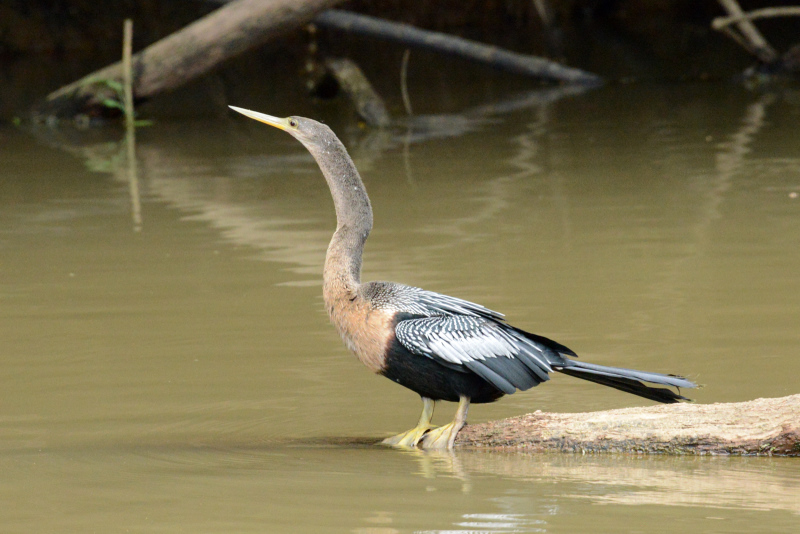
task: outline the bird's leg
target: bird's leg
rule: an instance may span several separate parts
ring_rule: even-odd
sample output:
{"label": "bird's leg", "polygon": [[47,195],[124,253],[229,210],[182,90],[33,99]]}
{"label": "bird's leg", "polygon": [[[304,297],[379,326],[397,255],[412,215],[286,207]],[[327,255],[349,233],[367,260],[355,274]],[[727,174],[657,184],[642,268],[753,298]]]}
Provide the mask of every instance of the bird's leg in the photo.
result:
{"label": "bird's leg", "polygon": [[388,445],[399,447],[416,447],[419,442],[426,433],[433,428],[431,424],[435,403],[431,398],[422,397],[423,403],[423,409],[419,420],[416,427],[412,429],[392,437],[384,439],[382,443]]}
{"label": "bird's leg", "polygon": [[458,433],[465,424],[470,402],[470,398],[465,396],[461,396],[456,414],[453,421],[448,424],[430,431],[425,435],[422,441],[422,449],[445,449],[449,450],[453,448],[455,439]]}

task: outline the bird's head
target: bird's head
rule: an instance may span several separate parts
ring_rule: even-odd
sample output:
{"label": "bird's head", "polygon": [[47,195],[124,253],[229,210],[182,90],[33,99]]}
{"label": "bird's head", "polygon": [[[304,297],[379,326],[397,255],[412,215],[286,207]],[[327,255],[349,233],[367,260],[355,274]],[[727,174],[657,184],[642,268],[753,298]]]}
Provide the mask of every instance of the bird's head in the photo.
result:
{"label": "bird's head", "polygon": [[232,106],[228,106],[233,110],[255,120],[277,128],[287,132],[304,144],[308,148],[322,141],[325,132],[331,130],[326,126],[311,119],[300,117],[292,116],[285,118],[280,118],[249,110]]}

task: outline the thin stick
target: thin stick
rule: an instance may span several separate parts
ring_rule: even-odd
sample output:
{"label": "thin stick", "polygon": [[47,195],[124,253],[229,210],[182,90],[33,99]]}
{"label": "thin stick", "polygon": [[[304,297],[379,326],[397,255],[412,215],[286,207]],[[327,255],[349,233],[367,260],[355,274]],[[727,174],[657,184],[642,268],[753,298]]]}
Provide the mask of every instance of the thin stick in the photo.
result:
{"label": "thin stick", "polygon": [[125,113],[127,169],[132,216],[135,232],[140,231],[142,226],[141,208],[135,152],[135,121],[132,85],[133,81],[132,70],[132,47],[133,23],[131,19],[124,20],[123,53],[122,63],[123,69],[124,107]]}
{"label": "thin stick", "polygon": [[133,80],[132,73],[132,47],[133,23],[131,19],[125,19],[124,24],[123,49],[123,73],[124,105],[126,126],[131,129],[134,125],[134,118],[133,95],[132,84]]}
{"label": "thin stick", "polygon": [[728,26],[722,26],[719,31],[720,31],[729,37],[743,48],[752,55],[757,56],[757,54],[751,43],[745,39],[742,35],[732,28]]}
{"label": "thin stick", "polygon": [[140,232],[142,228],[142,220],[141,199],[139,187],[135,143],[135,128],[132,122],[126,129],[126,136],[125,145],[126,143],[127,174],[131,207],[131,214],[134,232]]}
{"label": "thin stick", "polygon": [[413,112],[407,86],[407,74],[410,55],[410,49],[406,49],[403,55],[401,66],[401,93],[404,106],[408,115],[413,115]]}

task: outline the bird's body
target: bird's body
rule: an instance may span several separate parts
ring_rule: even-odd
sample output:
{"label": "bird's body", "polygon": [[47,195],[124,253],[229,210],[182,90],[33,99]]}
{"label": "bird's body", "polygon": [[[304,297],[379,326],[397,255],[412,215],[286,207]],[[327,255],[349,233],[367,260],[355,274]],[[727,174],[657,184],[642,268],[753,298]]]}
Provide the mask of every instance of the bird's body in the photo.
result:
{"label": "bird's body", "polygon": [[[686,399],[670,390],[646,385],[642,381],[677,387],[696,387],[693,383],[681,377],[584,363],[574,359],[576,353],[559,343],[514,327],[507,323],[502,314],[465,300],[392,282],[361,283],[360,275],[363,249],[372,227],[373,220],[370,202],[359,174],[344,146],[327,126],[310,119],[295,117],[281,119],[239,108],[232,108],[244,115],[287,131],[304,144],[317,161],[330,188],[336,210],[337,228],[328,247],[323,275],[323,293],[326,310],[347,347],[370,369],[418,393],[423,398],[423,412],[417,427],[383,442],[397,446],[415,446],[419,443],[429,448],[452,448],[457,433],[464,424],[469,404],[491,402],[518,390],[526,390],[549,379],[549,373],[556,371],[602,384],[653,400],[669,403]],[[453,423],[434,429],[430,424],[435,400],[459,401],[459,408]]]}
{"label": "bird's body", "polygon": [[416,392],[422,396],[436,400],[458,401],[461,395],[468,395],[474,403],[491,402],[502,396],[503,392],[457,363],[439,359],[416,342],[424,343],[424,336],[415,331],[421,327],[432,332],[425,323],[432,319],[451,320],[462,317],[454,306],[459,303],[471,304],[417,288],[389,282],[371,282],[362,285],[353,297],[329,299],[327,290],[325,293],[332,321],[346,344],[368,368]]}

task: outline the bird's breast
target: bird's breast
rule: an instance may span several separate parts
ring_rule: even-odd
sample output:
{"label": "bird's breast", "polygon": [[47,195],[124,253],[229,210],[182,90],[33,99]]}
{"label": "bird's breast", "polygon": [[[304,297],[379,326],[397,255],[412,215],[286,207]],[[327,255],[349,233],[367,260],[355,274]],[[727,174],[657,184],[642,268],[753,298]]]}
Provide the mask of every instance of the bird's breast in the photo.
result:
{"label": "bird's breast", "polygon": [[336,328],[347,347],[354,352],[360,361],[376,374],[383,370],[388,346],[394,338],[394,313],[388,310],[376,308],[367,300],[356,293],[343,292],[337,295],[326,294],[326,307],[332,322]]}

